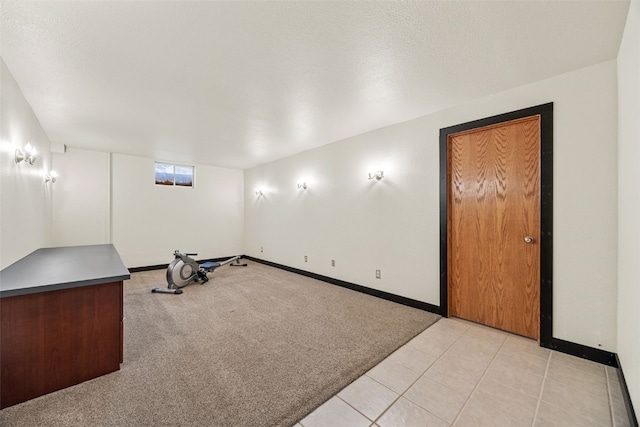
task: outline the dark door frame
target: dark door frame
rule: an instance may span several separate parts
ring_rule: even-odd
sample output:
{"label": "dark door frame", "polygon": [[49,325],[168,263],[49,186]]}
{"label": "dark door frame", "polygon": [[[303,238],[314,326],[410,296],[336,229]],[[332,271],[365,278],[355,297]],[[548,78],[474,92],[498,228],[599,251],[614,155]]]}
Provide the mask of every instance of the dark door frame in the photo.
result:
{"label": "dark door frame", "polygon": [[444,128],[440,129],[440,143],[439,147],[440,167],[440,314],[448,318],[448,226],[447,222],[448,214],[448,184],[447,180],[449,163],[447,141],[450,134],[540,114],[540,177],[541,181],[540,226],[540,345],[544,347],[552,347],[553,340],[552,335],[552,305],[553,218],[553,102]]}

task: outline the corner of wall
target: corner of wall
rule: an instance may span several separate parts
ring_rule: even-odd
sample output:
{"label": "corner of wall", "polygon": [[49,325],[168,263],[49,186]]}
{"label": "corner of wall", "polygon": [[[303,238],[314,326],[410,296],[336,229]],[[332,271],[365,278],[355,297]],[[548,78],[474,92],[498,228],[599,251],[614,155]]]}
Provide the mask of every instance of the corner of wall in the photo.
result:
{"label": "corner of wall", "polygon": [[[0,238],[0,268],[4,268],[39,248],[49,246],[51,242],[52,219],[52,185],[45,182],[45,174],[51,170],[51,161],[50,142],[13,76],[4,62],[0,57],[0,74],[2,91],[0,97],[0,179],[0,227],[2,231]],[[29,142],[38,152],[38,158],[32,165],[24,161],[17,163],[15,159],[16,149],[24,149]]]}
{"label": "corner of wall", "polygon": [[640,61],[640,3],[631,1],[626,24],[617,60],[618,82],[618,208],[618,315],[617,319],[618,353],[624,372],[631,399],[636,409],[640,407],[640,342],[638,338],[640,331],[640,266],[637,261],[640,256],[640,225],[637,220],[640,215],[640,171],[638,167],[640,163],[640,124],[638,120],[640,114]]}

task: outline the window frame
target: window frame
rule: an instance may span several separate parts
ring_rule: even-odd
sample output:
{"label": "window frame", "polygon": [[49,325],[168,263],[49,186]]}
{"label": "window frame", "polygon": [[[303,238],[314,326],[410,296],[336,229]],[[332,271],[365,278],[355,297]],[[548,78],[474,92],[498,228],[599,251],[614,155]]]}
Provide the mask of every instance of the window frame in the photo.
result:
{"label": "window frame", "polygon": [[[158,161],[154,161],[154,182],[155,186],[170,187],[195,188],[195,179],[196,169],[194,165],[177,164],[173,163]],[[189,184],[181,184],[177,182],[176,177],[180,175],[176,174],[178,168],[190,169],[191,173],[190,175],[191,179]],[[167,179],[163,181],[158,181],[158,165],[162,165],[164,167],[171,167],[171,172],[162,172],[165,174],[172,174],[172,179],[171,181]]]}

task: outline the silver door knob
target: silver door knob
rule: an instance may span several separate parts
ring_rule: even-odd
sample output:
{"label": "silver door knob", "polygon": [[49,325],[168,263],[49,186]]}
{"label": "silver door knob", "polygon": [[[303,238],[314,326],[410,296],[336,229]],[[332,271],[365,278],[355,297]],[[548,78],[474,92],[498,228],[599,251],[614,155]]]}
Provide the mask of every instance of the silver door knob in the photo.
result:
{"label": "silver door knob", "polygon": [[526,243],[530,244],[533,243],[535,241],[534,237],[531,236],[528,236],[524,237],[525,244]]}

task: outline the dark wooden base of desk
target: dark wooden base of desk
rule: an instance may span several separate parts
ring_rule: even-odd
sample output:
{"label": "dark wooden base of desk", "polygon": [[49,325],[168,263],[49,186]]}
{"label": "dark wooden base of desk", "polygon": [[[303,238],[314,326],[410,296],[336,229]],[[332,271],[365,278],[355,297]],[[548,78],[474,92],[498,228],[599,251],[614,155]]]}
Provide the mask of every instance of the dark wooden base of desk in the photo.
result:
{"label": "dark wooden base of desk", "polygon": [[4,408],[120,369],[123,357],[123,281],[9,297],[0,299],[0,408]]}

